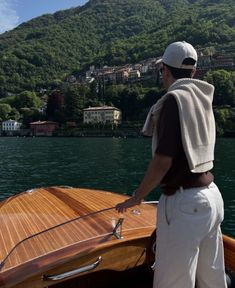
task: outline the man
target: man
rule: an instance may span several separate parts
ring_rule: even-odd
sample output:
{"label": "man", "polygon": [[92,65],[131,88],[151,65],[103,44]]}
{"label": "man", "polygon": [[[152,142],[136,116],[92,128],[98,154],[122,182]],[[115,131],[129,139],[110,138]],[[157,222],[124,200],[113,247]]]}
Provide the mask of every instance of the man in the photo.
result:
{"label": "man", "polygon": [[124,212],[128,208],[140,204],[143,198],[150,193],[153,188],[160,186],[162,193],[158,205],[156,262],[154,278],[154,288],[194,288],[196,283],[198,288],[227,288],[224,269],[223,246],[220,225],[223,219],[223,200],[217,187],[213,182],[213,174],[209,171],[213,168],[215,137],[215,124],[212,107],[214,87],[206,82],[192,78],[195,74],[197,62],[197,54],[192,45],[184,41],[171,43],[165,50],[162,60],[162,70],[163,83],[167,92],[150,110],[143,129],[145,133],[152,136],[152,151],[153,157],[142,181],[132,197],[124,202],[117,204],[116,209],[120,212]]}

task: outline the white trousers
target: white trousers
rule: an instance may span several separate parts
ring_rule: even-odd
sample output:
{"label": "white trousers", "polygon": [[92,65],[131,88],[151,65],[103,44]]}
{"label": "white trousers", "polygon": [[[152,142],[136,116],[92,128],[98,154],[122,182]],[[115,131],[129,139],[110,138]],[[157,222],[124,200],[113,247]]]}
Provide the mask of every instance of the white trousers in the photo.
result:
{"label": "white trousers", "polygon": [[224,267],[224,260],[222,236],[220,226],[224,216],[224,212],[223,201],[219,190],[213,182],[207,187],[201,187],[186,189],[181,188],[172,196],[161,195],[158,207],[156,257],[154,279],[154,288],[194,288],[196,283],[198,288],[227,288]]}

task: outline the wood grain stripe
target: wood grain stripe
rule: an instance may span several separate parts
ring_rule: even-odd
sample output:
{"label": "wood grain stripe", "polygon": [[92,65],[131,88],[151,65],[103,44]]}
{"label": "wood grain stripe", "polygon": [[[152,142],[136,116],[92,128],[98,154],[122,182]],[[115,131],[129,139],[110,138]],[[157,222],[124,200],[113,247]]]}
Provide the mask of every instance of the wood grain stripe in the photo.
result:
{"label": "wood grain stripe", "polygon": [[[54,196],[58,198],[60,200],[76,213],[78,216],[82,216],[91,214],[95,211],[93,209],[89,208],[89,206],[83,203],[87,203],[87,201],[82,202],[75,199],[68,194],[64,193],[61,189],[56,188],[58,189],[51,187],[53,188],[47,188],[46,190]],[[99,224],[99,226],[104,227],[106,226],[106,222],[102,220],[104,219],[98,215],[96,215],[95,219],[92,217],[87,217],[86,221],[88,224],[89,227],[90,225],[93,229],[97,229],[97,221]],[[93,202],[91,197],[89,203]],[[97,210],[98,211],[100,210],[100,206]]]}

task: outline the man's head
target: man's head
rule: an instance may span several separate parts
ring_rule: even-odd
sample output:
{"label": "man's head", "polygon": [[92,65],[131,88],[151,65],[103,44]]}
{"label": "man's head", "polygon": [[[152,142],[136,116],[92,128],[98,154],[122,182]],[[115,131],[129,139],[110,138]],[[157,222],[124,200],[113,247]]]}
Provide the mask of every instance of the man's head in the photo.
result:
{"label": "man's head", "polygon": [[164,71],[163,74],[163,81],[166,88],[174,82],[174,80],[182,78],[192,78],[195,74],[198,57],[196,51],[192,45],[184,41],[180,42],[175,42],[169,45],[166,49],[162,58],[163,68],[166,72],[164,77]]}

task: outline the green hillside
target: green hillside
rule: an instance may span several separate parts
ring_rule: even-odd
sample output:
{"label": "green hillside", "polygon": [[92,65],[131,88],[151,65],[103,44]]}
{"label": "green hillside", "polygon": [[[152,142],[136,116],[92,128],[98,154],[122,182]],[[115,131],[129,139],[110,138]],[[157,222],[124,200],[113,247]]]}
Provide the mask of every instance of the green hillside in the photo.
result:
{"label": "green hillside", "polygon": [[125,63],[134,63],[147,58],[161,55],[166,45],[170,42],[178,40],[185,40],[198,47],[213,47],[217,50],[229,51],[235,54],[235,0],[194,0],[189,1],[180,0],[90,0],[87,5],[42,16],[22,24],[15,29],[0,35],[0,97],[4,97],[10,93],[19,93],[25,90],[35,91],[55,85],[64,79],[67,75],[83,71],[93,63],[97,66],[110,65],[119,65]]}

